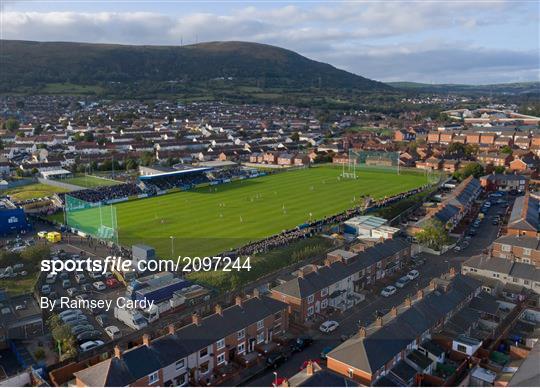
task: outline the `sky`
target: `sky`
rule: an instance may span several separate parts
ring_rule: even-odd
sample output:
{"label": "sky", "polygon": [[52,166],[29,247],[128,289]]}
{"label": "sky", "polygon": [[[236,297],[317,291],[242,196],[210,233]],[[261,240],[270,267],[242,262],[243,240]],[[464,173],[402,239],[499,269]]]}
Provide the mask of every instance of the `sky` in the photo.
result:
{"label": "sky", "polygon": [[265,43],[289,49],[308,57],[366,77],[382,81],[409,81],[431,83],[456,83],[479,84],[533,81],[540,81],[540,0],[526,1],[515,0],[383,1],[227,1],[214,1],[74,0],[45,1],[33,0],[0,0],[0,39],[158,45],[185,45],[199,42],[232,40]]}

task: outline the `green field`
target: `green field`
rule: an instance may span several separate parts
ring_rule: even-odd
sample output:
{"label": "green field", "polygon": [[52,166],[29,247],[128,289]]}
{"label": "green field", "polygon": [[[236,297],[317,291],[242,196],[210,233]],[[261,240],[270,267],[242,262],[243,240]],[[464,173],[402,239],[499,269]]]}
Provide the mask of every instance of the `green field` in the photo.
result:
{"label": "green field", "polygon": [[92,175],[77,175],[77,176],[60,180],[58,181],[87,188],[92,188],[102,186],[108,186],[120,184],[123,182],[112,180],[113,179],[102,178]]}
{"label": "green field", "polygon": [[[268,176],[155,197],[116,204],[120,244],[144,243],[153,246],[161,257],[170,257],[172,249],[174,256],[202,256],[214,254],[254,241],[313,220],[337,213],[362,203],[362,195],[368,195],[376,199],[413,189],[426,183],[426,176],[415,173],[405,173],[401,175],[383,170],[366,169],[359,171],[357,180],[339,178],[340,168],[326,166],[285,172]],[[102,211],[100,217],[97,208],[73,214],[82,223],[98,223],[101,216],[104,224],[109,224],[110,212]]]}
{"label": "green field", "polygon": [[62,193],[68,191],[64,189],[59,187],[39,183],[31,184],[1,191],[0,193],[3,195],[9,195],[13,200],[18,201],[22,201],[37,198],[50,196],[56,193]]}

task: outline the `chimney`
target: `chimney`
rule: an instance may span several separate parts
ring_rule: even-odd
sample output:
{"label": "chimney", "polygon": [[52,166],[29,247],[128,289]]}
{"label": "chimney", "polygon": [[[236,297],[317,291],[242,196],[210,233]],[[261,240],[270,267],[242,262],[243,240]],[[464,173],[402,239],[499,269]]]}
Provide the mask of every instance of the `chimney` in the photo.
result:
{"label": "chimney", "polygon": [[200,326],[201,322],[201,318],[199,314],[195,312],[192,315],[192,323],[198,326]]}
{"label": "chimney", "polygon": [[449,271],[450,278],[451,278],[455,277],[456,273],[456,271],[454,267],[451,267]]}
{"label": "chimney", "polygon": [[330,267],[331,265],[331,260],[327,258],[327,259],[324,260],[324,264],[326,267]]}
{"label": "chimney", "polygon": [[378,318],[377,316],[376,323],[375,321],[377,327],[382,327],[383,325],[383,318],[379,316]]}
{"label": "chimney", "polygon": [[397,308],[396,306],[393,306],[391,310],[391,316],[393,317],[397,317],[398,313]]}
{"label": "chimney", "polygon": [[312,376],[314,373],[314,371],[313,362],[310,360],[307,365],[306,368],[306,373],[308,376]]}
{"label": "chimney", "polygon": [[172,335],[175,333],[175,325],[171,323],[171,324],[168,325],[168,333]]}
{"label": "chimney", "polygon": [[422,289],[418,290],[417,295],[417,299],[420,300],[424,297],[424,291],[425,290]]}
{"label": "chimney", "polygon": [[220,304],[216,304],[215,307],[215,313],[220,315],[221,317],[223,314],[223,309],[221,305]]}
{"label": "chimney", "polygon": [[146,333],[144,333],[142,339],[143,345],[148,346],[149,346],[151,341],[150,339],[150,335]]}
{"label": "chimney", "polygon": [[366,328],[362,326],[362,327],[359,328],[359,332],[358,332],[360,340],[361,339],[362,339],[366,338],[367,334]]}
{"label": "chimney", "polygon": [[313,272],[318,273],[318,266],[315,264],[312,265]]}
{"label": "chimney", "polygon": [[434,279],[432,279],[429,284],[429,288],[432,292],[433,291],[436,289],[436,283]]}
{"label": "chimney", "polygon": [[114,348],[114,357],[119,358],[121,358],[122,355],[122,351],[118,345],[117,344]]}
{"label": "chimney", "polygon": [[253,297],[256,298],[260,299],[260,290],[257,288],[256,287],[253,291]]}
{"label": "chimney", "polygon": [[406,307],[410,307],[412,306],[412,302],[410,297],[408,297],[406,298],[404,303]]}
{"label": "chimney", "polygon": [[235,304],[238,306],[242,307],[242,303],[243,303],[242,297],[241,295],[237,295],[235,298]]}
{"label": "chimney", "polygon": [[304,276],[304,271],[301,267],[301,269],[299,269],[298,274],[298,278],[302,278],[303,280]]}

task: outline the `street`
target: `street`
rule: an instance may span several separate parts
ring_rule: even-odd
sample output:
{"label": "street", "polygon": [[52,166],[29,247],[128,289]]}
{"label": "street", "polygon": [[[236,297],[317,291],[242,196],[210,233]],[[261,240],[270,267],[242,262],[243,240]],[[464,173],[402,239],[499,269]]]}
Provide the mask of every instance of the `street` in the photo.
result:
{"label": "street", "polygon": [[[355,334],[359,327],[359,321],[364,327],[375,321],[375,311],[387,312],[394,306],[401,304],[407,296],[414,296],[418,289],[426,287],[432,279],[448,271],[453,266],[459,272],[462,262],[474,255],[478,255],[496,239],[499,229],[499,225],[492,225],[492,217],[502,208],[496,204],[486,213],[486,217],[478,230],[478,234],[470,240],[470,245],[459,253],[451,250],[439,256],[423,253],[417,257],[425,259],[425,263],[416,268],[420,273],[419,277],[402,288],[398,288],[396,293],[389,297],[384,297],[370,294],[366,300],[350,310],[343,313],[338,321],[340,325],[332,334],[323,334],[317,331],[310,333],[315,340],[313,344],[302,352],[293,354],[288,360],[276,370],[278,377],[289,378],[298,372],[304,361],[319,359],[322,350],[328,347],[334,347],[341,343],[341,336],[349,336]],[[275,376],[272,370],[268,369],[263,373],[246,382],[245,386],[272,386]]]}

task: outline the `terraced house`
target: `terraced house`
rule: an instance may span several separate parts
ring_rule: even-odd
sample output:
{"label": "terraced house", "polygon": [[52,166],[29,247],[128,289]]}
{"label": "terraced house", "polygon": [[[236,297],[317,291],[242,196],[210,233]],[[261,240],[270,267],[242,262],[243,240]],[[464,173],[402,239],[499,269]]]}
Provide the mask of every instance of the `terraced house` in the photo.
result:
{"label": "terraced house", "polygon": [[[432,280],[429,291],[419,290],[415,299],[407,298],[403,306],[393,308],[387,316],[378,318],[374,324],[368,327],[361,327],[357,335],[341,344],[329,353],[327,365],[329,369],[365,385],[398,386],[413,386],[416,374],[430,374],[434,367],[435,362],[441,362],[444,358],[444,351],[433,351],[438,347],[432,336],[442,334],[450,337],[450,342],[456,342],[456,347],[474,332],[480,318],[498,314],[493,297],[481,293],[481,281],[452,272],[441,278]],[[458,319],[454,319],[464,311],[468,312]],[[466,348],[458,348],[465,352]]]}
{"label": "terraced house", "polygon": [[526,195],[516,198],[512,210],[507,227],[507,235],[519,236],[540,237],[539,206],[539,200],[528,193]]}
{"label": "terraced house", "polygon": [[289,280],[284,281],[271,290],[272,297],[290,305],[291,321],[300,324],[305,324],[319,315],[324,315],[328,308],[346,310],[362,300],[362,296],[358,292],[368,285],[401,268],[403,262],[410,257],[411,244],[400,238],[396,238],[385,241],[356,254],[347,251],[335,252],[329,254],[323,266],[312,265],[300,271],[298,275]]}
{"label": "terraced house", "polygon": [[288,306],[283,302],[255,293],[253,297],[246,299],[237,296],[234,306],[223,308],[217,305],[215,314],[202,318],[194,313],[192,323],[177,330],[171,325],[167,334],[152,341],[148,335],[144,335],[142,345],[123,351],[118,347],[115,348],[114,356],[106,360],[74,373],[76,386],[168,386],[210,384],[215,385],[217,372],[233,361],[238,361],[241,365],[247,355],[254,353],[259,345],[271,342],[273,337],[283,334],[288,328]]}

